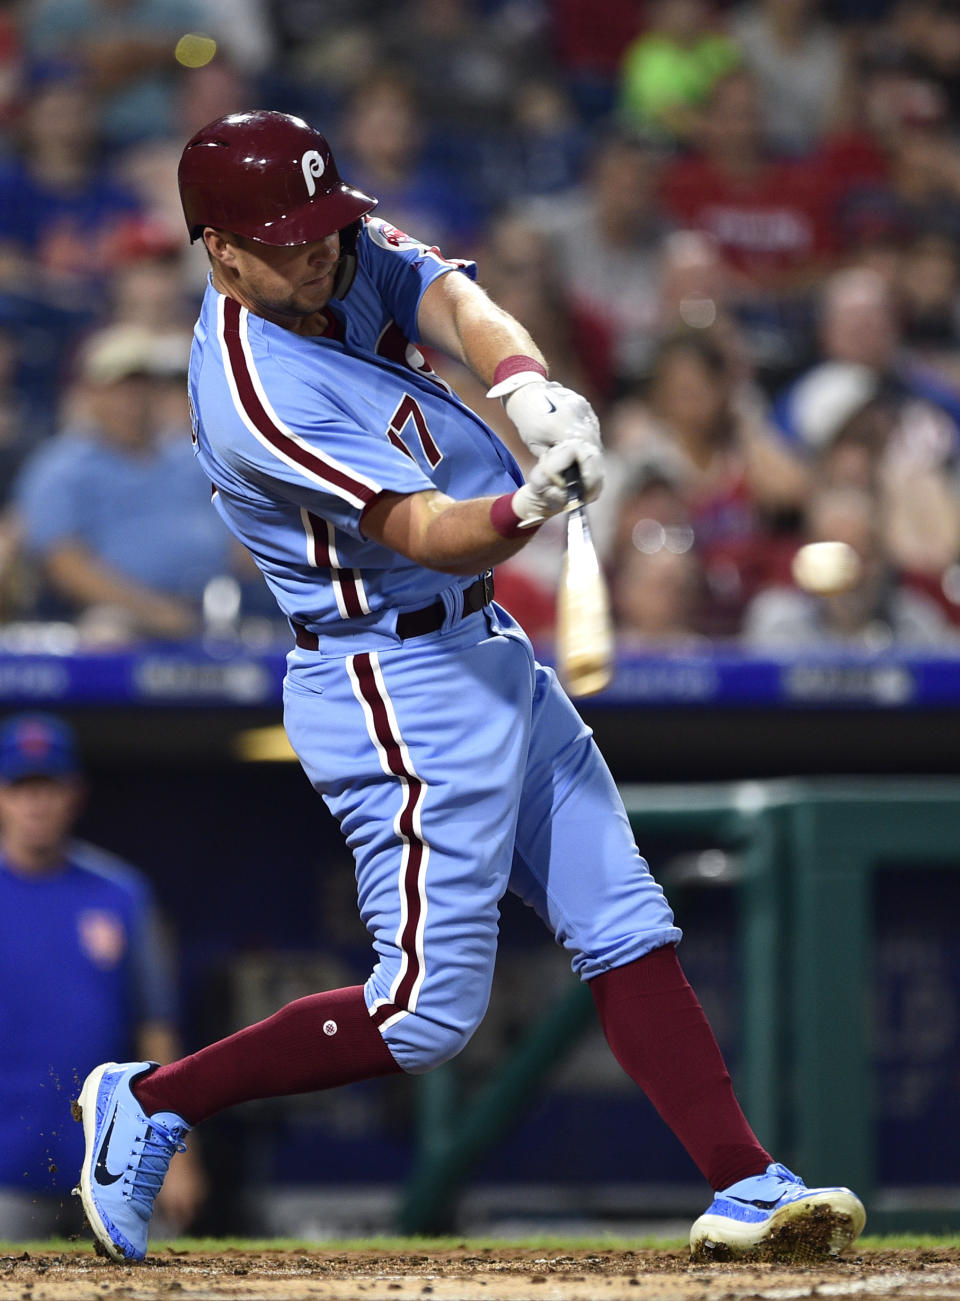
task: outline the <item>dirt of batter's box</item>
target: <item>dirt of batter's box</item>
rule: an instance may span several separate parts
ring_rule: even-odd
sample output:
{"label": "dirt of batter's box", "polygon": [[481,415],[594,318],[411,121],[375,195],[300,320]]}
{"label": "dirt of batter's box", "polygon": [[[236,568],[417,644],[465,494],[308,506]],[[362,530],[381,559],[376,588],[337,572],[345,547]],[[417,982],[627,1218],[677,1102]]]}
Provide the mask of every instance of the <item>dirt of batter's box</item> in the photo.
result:
{"label": "dirt of batter's box", "polygon": [[466,1247],[434,1252],[297,1251],[157,1252],[140,1264],[105,1263],[90,1252],[0,1257],[0,1301],[90,1301],[111,1298],[148,1301],[363,1301],[416,1298],[443,1301],[624,1301],[744,1301],[750,1298],[814,1297],[817,1293],[866,1301],[895,1294],[915,1301],[960,1294],[960,1249],[852,1252],[818,1264],[692,1263],[687,1251],[550,1251],[522,1248],[473,1249]]}

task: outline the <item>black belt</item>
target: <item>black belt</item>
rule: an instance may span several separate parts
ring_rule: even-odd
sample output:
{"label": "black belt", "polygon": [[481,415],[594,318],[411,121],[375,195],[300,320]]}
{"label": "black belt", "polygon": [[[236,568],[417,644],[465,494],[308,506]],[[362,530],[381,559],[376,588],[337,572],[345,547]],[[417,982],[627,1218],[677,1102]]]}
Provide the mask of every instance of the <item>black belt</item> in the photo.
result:
{"label": "black belt", "polygon": [[[442,627],[446,617],[446,608],[442,599],[438,599],[429,605],[397,614],[396,634],[403,640],[437,631]],[[493,572],[489,571],[463,590],[463,616],[477,612],[492,601],[494,594]],[[297,646],[304,649],[319,650],[319,637],[299,623],[291,621]]]}

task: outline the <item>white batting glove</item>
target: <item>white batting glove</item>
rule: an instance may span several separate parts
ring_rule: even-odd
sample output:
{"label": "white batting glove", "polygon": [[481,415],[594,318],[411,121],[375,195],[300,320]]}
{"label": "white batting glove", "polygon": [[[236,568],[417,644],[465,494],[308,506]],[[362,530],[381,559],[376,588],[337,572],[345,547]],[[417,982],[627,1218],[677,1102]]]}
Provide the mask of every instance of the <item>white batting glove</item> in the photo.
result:
{"label": "white batting glove", "polygon": [[489,398],[500,397],[505,410],[528,448],[539,456],[548,448],[570,438],[578,438],[600,445],[601,438],[599,421],[590,403],[581,395],[556,382],[548,380],[537,371],[520,371],[494,385],[485,395]]}
{"label": "white batting glove", "polygon": [[547,449],[532,468],[526,483],[515,492],[511,500],[512,508],[522,527],[529,527],[564,511],[568,505],[568,493],[565,473],[572,465],[577,464],[582,486],[582,501],[591,502],[600,494],[604,479],[603,458],[595,442],[581,438],[569,438]]}

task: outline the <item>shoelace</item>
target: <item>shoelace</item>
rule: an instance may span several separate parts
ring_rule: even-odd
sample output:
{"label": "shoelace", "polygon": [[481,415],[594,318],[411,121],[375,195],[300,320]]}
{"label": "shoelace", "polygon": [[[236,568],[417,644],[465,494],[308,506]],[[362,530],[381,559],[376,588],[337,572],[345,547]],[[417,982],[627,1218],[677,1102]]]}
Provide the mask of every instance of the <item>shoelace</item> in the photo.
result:
{"label": "shoelace", "polygon": [[805,1187],[804,1181],[797,1176],[782,1164],[777,1163],[768,1170],[768,1174],[784,1183],[790,1183],[799,1185]]}
{"label": "shoelace", "polygon": [[182,1139],[183,1130],[177,1129],[170,1130],[150,1120],[142,1141],[143,1147],[139,1160],[133,1171],[130,1192],[130,1200],[139,1207],[147,1219],[152,1214],[153,1204],[159,1191],[173,1155],[186,1150],[186,1144]]}

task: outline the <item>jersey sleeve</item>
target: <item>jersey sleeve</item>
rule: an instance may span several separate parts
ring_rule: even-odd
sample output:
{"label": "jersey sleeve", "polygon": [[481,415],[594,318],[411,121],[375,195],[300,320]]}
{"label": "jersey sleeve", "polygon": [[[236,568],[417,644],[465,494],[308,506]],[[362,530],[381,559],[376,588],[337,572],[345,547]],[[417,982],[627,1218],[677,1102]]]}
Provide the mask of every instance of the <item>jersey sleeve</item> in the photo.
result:
{"label": "jersey sleeve", "polygon": [[373,281],[384,303],[408,339],[419,343],[417,313],[422,295],[431,282],[452,271],[461,271],[476,280],[477,267],[474,261],[445,258],[438,248],[424,244],[380,218],[367,217],[358,244],[358,257],[361,265]]}

